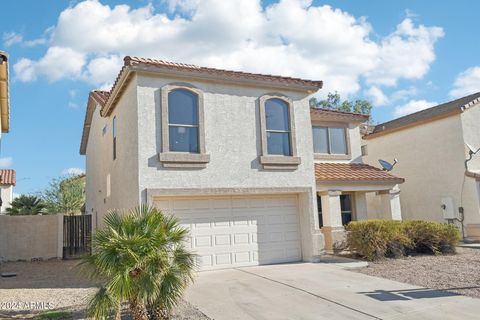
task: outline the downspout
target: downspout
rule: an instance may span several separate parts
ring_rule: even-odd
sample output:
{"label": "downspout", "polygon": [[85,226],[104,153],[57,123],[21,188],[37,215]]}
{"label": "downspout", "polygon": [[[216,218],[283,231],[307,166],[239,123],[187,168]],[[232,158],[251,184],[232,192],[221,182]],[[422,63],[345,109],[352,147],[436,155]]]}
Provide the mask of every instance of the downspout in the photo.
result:
{"label": "downspout", "polygon": [[1,132],[5,133],[9,131],[9,103],[8,72],[8,57],[7,53],[0,51],[0,102],[1,124]]}

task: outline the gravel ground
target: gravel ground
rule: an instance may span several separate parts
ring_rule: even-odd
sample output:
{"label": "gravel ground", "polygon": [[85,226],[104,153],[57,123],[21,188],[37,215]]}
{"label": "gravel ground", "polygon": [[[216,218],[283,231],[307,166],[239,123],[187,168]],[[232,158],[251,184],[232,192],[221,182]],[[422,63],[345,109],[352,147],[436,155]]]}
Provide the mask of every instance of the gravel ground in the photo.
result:
{"label": "gravel ground", "polygon": [[480,249],[476,249],[458,248],[456,255],[436,256],[425,255],[408,257],[397,259],[387,259],[374,262],[370,262],[368,267],[350,270],[352,271],[402,282],[429,288],[449,291],[473,297],[480,298]]}
{"label": "gravel ground", "polygon": [[[55,310],[72,312],[74,319],[85,319],[85,307],[89,297],[97,291],[97,284],[82,276],[77,266],[78,261],[72,260],[68,261],[52,260],[37,262],[12,262],[0,264],[0,273],[9,272],[17,272],[17,277],[7,278],[0,277],[0,319],[29,319],[46,310]],[[210,319],[186,301],[182,301],[173,314],[172,319],[177,320],[195,319],[200,320],[206,320]],[[129,319],[127,314],[124,319]]]}

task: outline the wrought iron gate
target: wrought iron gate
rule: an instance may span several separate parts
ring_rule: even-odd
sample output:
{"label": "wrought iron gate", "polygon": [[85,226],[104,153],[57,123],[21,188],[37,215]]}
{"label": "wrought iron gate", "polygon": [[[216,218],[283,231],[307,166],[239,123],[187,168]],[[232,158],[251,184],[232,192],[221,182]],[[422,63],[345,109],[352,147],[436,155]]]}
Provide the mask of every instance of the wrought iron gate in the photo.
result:
{"label": "wrought iron gate", "polygon": [[64,216],[63,225],[63,259],[72,259],[79,258],[86,254],[90,254],[91,250],[92,217],[91,215],[76,215],[74,216]]}

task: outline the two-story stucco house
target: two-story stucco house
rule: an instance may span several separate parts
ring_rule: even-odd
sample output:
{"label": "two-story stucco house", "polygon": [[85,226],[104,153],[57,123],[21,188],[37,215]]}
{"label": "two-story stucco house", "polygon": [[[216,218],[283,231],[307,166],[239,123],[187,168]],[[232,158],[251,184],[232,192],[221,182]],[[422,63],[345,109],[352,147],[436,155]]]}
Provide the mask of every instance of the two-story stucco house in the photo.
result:
{"label": "two-story stucco house", "polygon": [[359,124],[366,120],[365,116],[321,110],[310,110],[308,97],[322,87],[322,82],[285,77],[222,70],[148,59],[126,57],[124,65],[110,92],[92,91],[89,97],[80,152],[86,156],[86,212],[94,215],[94,225],[100,226],[107,210],[115,208],[130,208],[142,203],[152,204],[177,217],[190,231],[190,246],[198,254],[202,270],[316,259],[327,249],[332,250],[335,241],[344,234],[342,220],[367,218],[364,192],[379,192],[389,217],[399,218],[397,211],[398,194],[390,192],[401,180],[375,168],[361,164]]}
{"label": "two-story stucco house", "polygon": [[466,162],[470,157],[470,148],[474,152],[480,149],[480,92],[427,109],[375,126],[372,132],[364,137],[367,154],[364,159],[367,163],[374,164],[380,159],[392,160],[396,157],[399,161],[393,172],[405,178],[406,182],[402,187],[401,208],[404,219],[418,219],[445,222],[449,219],[460,219],[464,216],[465,235],[473,240],[480,240],[480,152],[471,155],[471,160]]}

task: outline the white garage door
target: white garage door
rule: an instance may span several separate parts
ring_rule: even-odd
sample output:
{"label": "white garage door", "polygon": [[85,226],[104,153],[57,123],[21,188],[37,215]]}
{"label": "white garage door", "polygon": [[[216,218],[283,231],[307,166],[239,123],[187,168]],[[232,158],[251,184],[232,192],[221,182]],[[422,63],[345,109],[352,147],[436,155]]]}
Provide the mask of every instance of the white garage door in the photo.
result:
{"label": "white garage door", "polygon": [[270,196],[251,196],[239,197],[235,196],[215,197],[195,197],[155,198],[155,205],[167,213],[173,214],[179,218],[182,224],[190,230],[189,246],[198,256],[198,261],[202,270],[206,270],[275,263],[301,261],[300,231],[298,221],[298,203],[296,195],[272,195]]}

